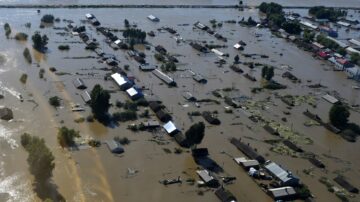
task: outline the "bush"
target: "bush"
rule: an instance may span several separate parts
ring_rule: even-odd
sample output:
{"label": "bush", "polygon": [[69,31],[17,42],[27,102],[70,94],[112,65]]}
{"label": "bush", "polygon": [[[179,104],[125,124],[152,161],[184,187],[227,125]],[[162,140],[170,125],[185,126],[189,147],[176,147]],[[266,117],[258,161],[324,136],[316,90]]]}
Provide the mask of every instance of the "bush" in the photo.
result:
{"label": "bush", "polygon": [[93,122],[94,120],[94,119],[93,115],[89,115],[89,117],[88,115],[86,119],[87,121],[88,122]]}
{"label": "bush", "polygon": [[55,67],[51,67],[50,66],[49,71],[54,72],[58,71],[57,70]]}
{"label": "bush", "polygon": [[23,52],[23,55],[28,63],[32,63],[32,58],[30,52],[28,48],[25,48]]}
{"label": "bush", "polygon": [[115,141],[123,145],[127,145],[130,144],[130,140],[126,137],[121,138],[119,137],[114,137],[114,141]]}
{"label": "bush", "polygon": [[132,102],[127,100],[123,106],[124,109],[132,111],[137,111],[137,107],[139,105],[135,102]]}
{"label": "bush", "polygon": [[55,19],[53,15],[49,14],[44,15],[41,19],[41,22],[48,23],[54,23],[54,19]]}
{"label": "bush", "polygon": [[39,77],[41,80],[44,76],[45,71],[42,67],[39,71]]}
{"label": "bush", "polygon": [[60,127],[58,131],[58,136],[57,136],[59,144],[63,147],[67,147],[75,145],[74,139],[77,137],[80,137],[79,131],[75,131],[74,129],[69,129],[66,127]]}
{"label": "bush", "polygon": [[68,45],[59,45],[58,48],[60,50],[69,50],[70,48],[70,46]]}
{"label": "bush", "polygon": [[137,115],[135,111],[127,110],[128,111],[121,112],[117,112],[113,114],[113,119],[116,121],[124,122],[128,121],[132,121],[137,119]]}
{"label": "bush", "polygon": [[28,35],[24,33],[20,32],[15,35],[15,39],[21,41],[26,41],[28,37]]}
{"label": "bush", "polygon": [[60,98],[58,96],[54,96],[50,98],[49,99],[49,104],[53,106],[54,107],[59,107],[60,105]]}
{"label": "bush", "polygon": [[24,84],[26,84],[27,80],[27,76],[28,78],[27,74],[22,74],[20,78],[20,82]]}

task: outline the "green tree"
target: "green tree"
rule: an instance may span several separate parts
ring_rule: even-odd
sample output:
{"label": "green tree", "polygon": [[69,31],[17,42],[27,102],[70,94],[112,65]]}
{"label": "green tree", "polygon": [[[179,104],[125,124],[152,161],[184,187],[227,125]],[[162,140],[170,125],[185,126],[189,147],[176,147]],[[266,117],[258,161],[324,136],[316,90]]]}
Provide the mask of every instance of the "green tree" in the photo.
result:
{"label": "green tree", "polygon": [[238,64],[240,60],[239,55],[236,55],[234,58],[234,63]]}
{"label": "green tree", "polygon": [[78,137],[80,137],[79,131],[75,131],[74,129],[69,129],[66,127],[62,127],[58,129],[58,136],[57,136],[59,144],[63,147],[67,147],[75,145],[74,139]]}
{"label": "green tree", "polygon": [[268,70],[268,66],[264,66],[262,69],[261,75],[263,79],[264,78],[265,78],[267,74]]}
{"label": "green tree", "polygon": [[303,38],[305,42],[309,43],[313,41],[315,36],[315,33],[309,30],[310,29],[305,29],[303,33]]}
{"label": "green tree", "polygon": [[54,169],[55,165],[54,161],[54,157],[52,153],[46,145],[44,139],[24,133],[21,137],[21,143],[24,148],[29,154],[27,161],[29,165],[30,172],[34,175],[36,181],[41,184],[44,185],[46,181],[47,181],[51,178],[53,169]]}
{"label": "green tree", "polygon": [[340,103],[341,104],[334,104],[331,108],[329,112],[329,117],[331,124],[332,124],[336,127],[341,128],[341,129],[347,126],[348,120],[349,115],[350,117],[350,113],[347,107]]}
{"label": "green tree", "polygon": [[273,67],[269,67],[267,71],[267,73],[265,79],[269,81],[273,78],[274,74],[274,68]]}
{"label": "green tree", "polygon": [[130,24],[128,20],[126,19],[125,18],[124,23],[125,28],[129,28],[130,26]]}
{"label": "green tree", "polygon": [[295,22],[286,22],[282,24],[282,27],[287,33],[292,34],[296,34],[296,35],[300,34],[302,30],[299,23]]}
{"label": "green tree", "polygon": [[41,19],[41,22],[48,23],[54,23],[54,19],[55,19],[53,15],[49,14],[44,15]]}
{"label": "green tree", "polygon": [[39,50],[37,51],[43,52],[46,48],[47,42],[48,44],[48,39],[47,35],[45,35],[41,36],[39,32],[35,32],[33,36],[32,37],[33,45],[34,49]]}
{"label": "green tree", "polygon": [[109,92],[105,90],[98,84],[96,84],[92,90],[91,93],[91,101],[90,106],[94,115],[95,118],[101,121],[104,121],[107,115],[110,105],[109,100],[110,100],[110,96]]}
{"label": "green tree", "polygon": [[356,53],[352,53],[351,56],[351,62],[355,64],[360,65],[360,54]]}
{"label": "green tree", "polygon": [[52,96],[54,97],[50,97],[49,100],[49,104],[56,108],[57,107],[61,106],[60,105],[60,98],[57,96]]}
{"label": "green tree", "polygon": [[4,26],[5,34],[8,39],[11,33],[11,28],[9,24],[7,23],[5,23]]}
{"label": "green tree", "polygon": [[199,122],[194,124],[186,131],[185,135],[187,140],[190,145],[197,145],[201,143],[205,135],[205,124],[203,122]]}

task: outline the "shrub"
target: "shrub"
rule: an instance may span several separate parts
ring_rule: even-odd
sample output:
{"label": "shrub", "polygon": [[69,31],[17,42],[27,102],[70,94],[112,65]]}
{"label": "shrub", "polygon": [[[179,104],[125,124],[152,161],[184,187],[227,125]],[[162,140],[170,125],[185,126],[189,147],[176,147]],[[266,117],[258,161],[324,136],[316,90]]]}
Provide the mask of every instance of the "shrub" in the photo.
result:
{"label": "shrub", "polygon": [[44,76],[45,71],[42,67],[39,71],[39,77],[41,80]]}
{"label": "shrub", "polygon": [[20,82],[24,84],[26,84],[27,80],[27,76],[28,78],[27,74],[22,74],[20,78]]}
{"label": "shrub", "polygon": [[28,63],[32,63],[32,58],[30,52],[28,48],[25,48],[23,52],[23,55]]}
{"label": "shrub", "polygon": [[73,146],[75,144],[74,140],[76,137],[80,137],[79,131],[75,131],[74,129],[69,129],[66,127],[60,127],[58,131],[58,136],[57,136],[60,146],[65,147]]}
{"label": "shrub", "polygon": [[70,46],[68,45],[59,45],[58,48],[60,50],[69,50],[70,48]]}
{"label": "shrub", "polygon": [[115,141],[123,145],[127,145],[130,144],[130,140],[126,137],[121,138],[119,137],[114,137],[114,141]]}
{"label": "shrub", "polygon": [[15,35],[15,39],[21,41],[26,41],[28,37],[28,35],[24,33],[20,32]]}
{"label": "shrub", "polygon": [[54,19],[55,19],[53,15],[49,14],[44,15],[41,19],[41,22],[48,23],[54,23]]}
{"label": "shrub", "polygon": [[60,98],[57,96],[52,96],[54,97],[50,97],[49,100],[49,104],[55,107],[59,107],[60,105]]}
{"label": "shrub", "polygon": [[135,120],[137,119],[137,115],[135,111],[127,110],[128,111],[114,113],[113,115],[113,119],[116,121],[124,122],[129,121]]}

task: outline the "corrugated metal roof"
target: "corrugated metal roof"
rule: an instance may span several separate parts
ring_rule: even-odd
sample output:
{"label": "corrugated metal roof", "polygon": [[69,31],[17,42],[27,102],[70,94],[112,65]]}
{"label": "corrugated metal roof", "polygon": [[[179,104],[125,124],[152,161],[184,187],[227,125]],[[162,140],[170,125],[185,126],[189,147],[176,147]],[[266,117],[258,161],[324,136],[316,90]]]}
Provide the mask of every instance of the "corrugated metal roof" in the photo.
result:
{"label": "corrugated metal roof", "polygon": [[214,180],[214,177],[210,175],[210,173],[206,170],[198,170],[196,171],[200,178],[206,183],[210,182],[210,181]]}
{"label": "corrugated metal roof", "polygon": [[284,183],[285,182],[289,181],[289,180],[293,179],[293,178],[289,172],[285,170],[275,163],[274,162],[268,163],[270,164],[265,165],[265,167],[271,174],[275,176]]}
{"label": "corrugated metal roof", "polygon": [[135,88],[131,87],[133,88],[130,88],[127,90],[126,91],[129,96],[132,97],[138,94],[138,92]]}
{"label": "corrugated metal roof", "polygon": [[121,87],[128,84],[128,80],[124,77],[122,76],[118,73],[115,73],[111,75],[111,76],[117,84]]}
{"label": "corrugated metal roof", "polygon": [[296,192],[293,187],[288,186],[286,187],[282,187],[278,188],[270,189],[269,190],[272,194],[274,197],[274,198],[278,198],[294,195],[296,194]]}

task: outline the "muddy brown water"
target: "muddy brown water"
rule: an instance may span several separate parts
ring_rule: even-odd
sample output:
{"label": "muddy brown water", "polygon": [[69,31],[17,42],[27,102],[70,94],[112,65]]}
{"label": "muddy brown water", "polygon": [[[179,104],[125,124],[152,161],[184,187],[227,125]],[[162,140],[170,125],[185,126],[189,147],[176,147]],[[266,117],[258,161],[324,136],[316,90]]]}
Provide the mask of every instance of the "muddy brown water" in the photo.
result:
{"label": "muddy brown water", "polygon": [[[104,41],[104,36],[97,33],[92,25],[86,24],[87,32],[99,41],[105,52],[114,54],[121,61],[120,66],[129,64],[131,73],[135,75],[138,86],[145,86],[151,88],[143,93],[157,95],[172,113],[177,126],[184,132],[194,121],[205,121],[200,117],[194,117],[192,122],[186,113],[193,111],[217,110],[222,123],[219,127],[206,124],[206,137],[200,146],[209,148],[211,157],[225,170],[220,175],[237,176],[236,183],[226,186],[240,201],[273,201],[255,183],[225,152],[235,157],[244,155],[226,140],[231,137],[241,137],[256,148],[269,159],[281,164],[300,177],[303,182],[308,185],[318,201],[338,201],[335,195],[327,191],[325,186],[318,182],[319,176],[335,177],[335,172],[341,171],[355,186],[360,187],[359,142],[350,143],[321,127],[306,127],[302,124],[307,120],[301,113],[306,109],[310,109],[326,120],[330,105],[320,97],[328,90],[335,90],[352,104],[360,104],[359,91],[351,89],[355,82],[347,79],[343,72],[325,71],[332,68],[328,64],[313,58],[285,40],[272,37],[268,30],[242,27],[235,24],[225,24],[218,31],[229,39],[224,43],[199,30],[194,30],[191,25],[198,20],[208,25],[211,18],[221,21],[251,16],[258,19],[257,10],[248,10],[241,12],[231,9],[218,10],[206,9],[56,9],[42,11],[59,17],[73,20],[79,24],[85,13],[92,12],[105,27],[122,28],[125,17],[146,31],[155,31],[156,37],[147,39],[153,46],[161,44],[172,54],[178,55],[182,67],[203,75],[209,80],[206,85],[196,84],[189,76],[189,72],[178,71],[172,75],[178,84],[178,88],[169,88],[151,73],[140,72],[136,62],[128,58],[124,51],[113,51]],[[142,132],[134,133],[126,129],[131,122],[123,123],[116,127],[105,127],[98,123],[75,123],[74,119],[91,114],[89,107],[85,106],[86,111],[81,113],[70,113],[70,103],[83,103],[78,90],[71,84],[74,78],[81,77],[90,89],[98,83],[111,90],[119,90],[112,81],[104,81],[103,77],[107,72],[92,69],[106,67],[95,59],[63,59],[67,57],[95,56],[94,53],[84,50],[85,44],[69,43],[71,50],[62,52],[57,49],[59,42],[80,41],[79,37],[73,37],[69,35],[61,36],[55,33],[64,31],[50,28],[38,29],[41,16],[31,9],[23,9],[11,10],[1,9],[0,23],[9,22],[14,32],[21,31],[31,35],[36,29],[49,36],[49,52],[44,56],[31,50],[35,62],[39,62],[39,66],[26,64],[22,55],[23,48],[31,46],[31,41],[24,43],[5,39],[4,30],[0,29],[1,44],[0,51],[8,59],[1,67],[0,80],[1,87],[5,94],[5,99],[0,100],[0,105],[9,106],[14,110],[15,119],[11,122],[0,122],[1,127],[0,142],[1,159],[0,192],[10,193],[9,201],[35,201],[39,200],[32,191],[31,182],[32,178],[28,171],[25,151],[18,146],[20,136],[24,131],[44,138],[56,157],[56,166],[53,179],[60,193],[70,201],[218,201],[212,190],[208,190],[184,183],[180,185],[163,186],[157,181],[177,177],[198,179],[195,173],[197,166],[191,156],[186,150],[181,155],[164,153],[163,148],[169,148],[172,152],[177,145],[166,135],[159,135],[164,141],[165,145],[159,145],[152,141],[154,133]],[[275,79],[287,85],[288,89],[277,91],[282,95],[289,94],[296,95],[313,93],[317,99],[317,109],[305,104],[292,108],[285,124],[314,141],[312,145],[299,144],[303,149],[316,153],[327,167],[327,172],[314,168],[314,177],[303,174],[302,170],[314,167],[307,160],[277,154],[269,151],[270,146],[262,141],[275,138],[262,129],[259,124],[254,124],[241,113],[225,114],[223,101],[220,105],[202,103],[200,108],[196,108],[193,103],[186,102],[182,97],[183,91],[189,91],[198,98],[214,97],[210,94],[212,90],[230,87],[238,89],[237,94],[248,96],[257,101],[263,100],[270,96],[272,101],[267,104],[267,110],[260,110],[264,117],[280,123],[287,106],[268,91],[257,94],[251,94],[251,87],[260,86],[260,82],[251,82],[239,74],[235,73],[225,65],[221,69],[213,63],[218,59],[214,54],[200,55],[186,43],[177,44],[172,35],[156,31],[163,26],[170,26],[175,28],[184,40],[213,41],[214,44],[226,44],[228,48],[219,49],[231,55],[227,60],[229,64],[238,52],[231,47],[241,39],[248,44],[244,52],[270,55],[268,59],[260,58],[253,60],[241,56],[239,60],[267,63],[275,66],[288,65],[293,68],[293,73],[304,81],[300,84],[294,84],[281,77],[284,70],[276,69]],[[131,140],[130,145],[124,146],[125,154],[113,156],[104,145],[100,148],[70,152],[62,150],[57,144],[56,139],[57,128],[63,125],[79,130],[83,137],[90,136],[102,141],[111,139],[116,136],[127,137]],[[63,99],[63,107],[56,110],[47,103],[49,97],[55,95]],[[308,89],[306,80],[311,80],[313,84],[319,82],[329,88],[318,90]],[[117,91],[111,94],[111,102],[128,99],[123,92]],[[54,65],[60,72],[68,72],[74,75],[57,76],[47,70]],[[243,70],[252,74],[259,79],[261,70],[256,68],[251,73],[248,67],[240,66]],[[150,22],[145,17],[150,14],[154,14],[161,19],[159,23]],[[152,56],[156,52],[145,50],[148,62],[158,64]],[[28,81],[25,86],[18,81],[22,73],[28,73]],[[352,112],[351,121],[359,123],[360,117],[358,113]],[[45,69],[45,80],[40,80],[38,74],[40,67]],[[134,175],[128,176],[128,168],[139,171]],[[29,29],[23,25],[27,22],[31,22],[33,26]],[[63,28],[67,23],[61,22],[54,25]],[[24,96],[24,102],[19,101],[17,94]],[[198,194],[199,190],[205,191],[203,197]],[[261,38],[255,38],[255,34],[262,34]],[[177,24],[191,24],[188,26],[181,26]],[[118,111],[114,106],[110,111]],[[357,196],[353,201],[360,200]],[[122,33],[116,33],[120,38]]]}

